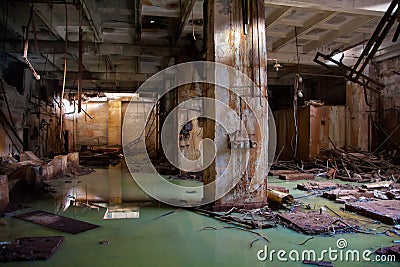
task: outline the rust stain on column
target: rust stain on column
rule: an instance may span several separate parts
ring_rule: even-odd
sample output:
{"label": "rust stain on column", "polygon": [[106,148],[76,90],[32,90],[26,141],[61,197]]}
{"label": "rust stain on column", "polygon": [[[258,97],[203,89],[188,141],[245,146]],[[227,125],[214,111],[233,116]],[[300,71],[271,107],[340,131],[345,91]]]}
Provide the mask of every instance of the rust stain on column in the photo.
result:
{"label": "rust stain on column", "polygon": [[[259,97],[265,97],[267,77],[266,62],[267,55],[265,30],[265,19],[264,4],[262,0],[249,1],[249,22],[246,33],[244,27],[245,22],[243,17],[242,0],[209,0],[207,8],[209,19],[207,25],[207,60],[225,64],[237,69],[252,79],[258,88],[239,88],[238,93],[242,95],[244,102],[230,92],[225,92],[220,88],[213,86],[207,86],[207,97],[213,97],[227,104],[243,118],[244,126],[249,134],[250,139],[260,144],[263,137],[267,137],[267,107],[261,105]],[[235,202],[261,202],[266,201],[267,156],[260,158],[262,148],[259,144],[256,148],[251,149],[248,165],[237,186],[216,204],[224,205]],[[208,182],[217,179],[221,175],[222,167],[226,164],[227,156],[223,152],[216,157],[214,165],[205,172],[205,181]],[[221,131],[217,131],[218,126],[209,124],[205,130],[205,137],[213,136],[217,146],[223,147],[228,145],[225,138],[221,135]],[[259,115],[264,116],[261,123],[261,128],[258,128],[249,108],[253,110]],[[237,160],[244,160],[240,152],[231,149],[230,154]],[[236,85],[237,81],[228,76],[232,88]],[[216,110],[216,118],[223,115]],[[245,106],[245,101],[249,103],[250,107]],[[259,91],[264,95],[260,96]],[[260,166],[256,167],[260,161]]]}

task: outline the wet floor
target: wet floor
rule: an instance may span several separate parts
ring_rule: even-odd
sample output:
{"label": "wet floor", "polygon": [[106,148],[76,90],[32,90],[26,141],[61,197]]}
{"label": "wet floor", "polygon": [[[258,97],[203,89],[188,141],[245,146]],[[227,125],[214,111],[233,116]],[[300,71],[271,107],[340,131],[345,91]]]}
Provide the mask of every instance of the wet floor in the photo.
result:
{"label": "wet floor", "polygon": [[[173,208],[139,207],[140,219],[103,220],[105,209],[96,210],[83,207],[70,207],[62,215],[99,225],[102,227],[75,235],[67,234],[13,218],[6,218],[8,226],[0,226],[0,240],[9,240],[24,236],[36,236],[65,235],[65,241],[49,261],[9,263],[3,266],[154,266],[302,266],[307,266],[297,261],[279,262],[275,253],[273,260],[259,261],[256,253],[264,247],[264,242],[258,241],[250,248],[250,243],[257,238],[251,233],[234,229],[207,230],[199,231],[205,227],[220,227],[227,224],[186,210],[180,210],[163,217],[157,217],[177,209]],[[268,251],[285,249],[288,253],[296,248],[300,253],[304,250],[315,250],[318,257],[323,249],[337,249],[336,241],[340,238],[345,238],[348,245],[346,249],[363,251],[369,249],[373,251],[377,248],[392,245],[394,240],[400,240],[400,237],[389,237],[384,235],[346,234],[331,236],[318,236],[310,240],[304,245],[298,245],[310,237],[279,226],[272,229],[256,230],[270,239]],[[72,195],[82,198],[92,198],[101,201],[112,199],[116,201],[120,197],[123,202],[142,201],[152,200],[137,187],[125,168],[115,168],[111,170],[112,177],[122,177],[116,182],[109,181],[110,169],[98,169],[96,173],[79,178],[70,183],[58,180],[59,194],[65,195],[73,189]],[[382,224],[375,224],[363,217],[346,214],[340,210],[341,205],[311,195],[300,199],[305,203],[310,203],[312,208],[327,205],[343,216],[363,219],[363,228],[378,228],[382,232],[386,227]],[[39,209],[54,212],[60,207],[51,197],[33,202],[30,210]],[[284,182],[271,177],[270,182],[288,187],[294,196],[305,196],[305,192],[293,189],[298,182]],[[383,263],[372,262],[336,261],[333,266],[377,266]],[[398,266],[398,263],[387,263],[383,266]],[[108,240],[110,244],[98,244],[104,240]]]}

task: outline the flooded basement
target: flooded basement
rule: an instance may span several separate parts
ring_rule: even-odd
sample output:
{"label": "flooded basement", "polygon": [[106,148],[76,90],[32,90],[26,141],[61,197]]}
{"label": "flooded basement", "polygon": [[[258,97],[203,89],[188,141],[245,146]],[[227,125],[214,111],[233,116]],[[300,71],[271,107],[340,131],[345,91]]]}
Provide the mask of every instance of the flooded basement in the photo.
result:
{"label": "flooded basement", "polygon": [[[8,263],[3,266],[96,266],[272,266],[305,266],[301,260],[296,262],[289,260],[285,262],[279,261],[275,252],[274,258],[260,261],[256,255],[267,246],[269,252],[273,250],[297,251],[314,250],[318,256],[323,249],[338,249],[337,244],[338,239],[345,239],[347,246],[344,250],[374,251],[379,248],[393,245],[395,240],[400,240],[400,236],[388,236],[384,234],[370,234],[354,233],[318,236],[308,240],[311,236],[298,233],[280,225],[275,228],[255,230],[269,239],[271,243],[254,242],[255,236],[248,232],[235,229],[218,228],[229,224],[186,210],[162,207],[151,199],[136,185],[126,167],[119,165],[111,168],[97,169],[95,173],[71,179],[66,182],[66,179],[54,180],[53,185],[57,192],[53,198],[49,196],[29,203],[30,207],[21,212],[40,210],[54,213],[100,226],[100,227],[75,235],[65,233],[11,217],[4,218],[8,225],[0,226],[0,240],[9,240],[26,236],[38,237],[45,236],[64,236],[65,240],[51,258],[46,261]],[[283,181],[271,176],[269,183],[274,185],[285,186],[295,198],[301,197],[302,201],[308,204],[312,210],[317,210],[326,205],[346,219],[357,223],[364,229],[376,229],[379,233],[392,227],[361,216],[342,211],[343,205],[315,196],[303,197],[305,193],[295,188],[299,181]],[[135,207],[139,218],[107,220],[103,219],[106,211],[103,202],[123,207]],[[333,266],[377,266],[383,263],[361,261],[333,261]],[[94,205],[68,206],[69,198],[75,198],[85,203],[98,203]],[[189,181],[173,181],[190,186],[198,186],[199,182]],[[398,262],[384,263],[385,266],[398,266]],[[375,259],[375,254],[371,254],[371,259]],[[194,195],[202,193],[196,191]]]}

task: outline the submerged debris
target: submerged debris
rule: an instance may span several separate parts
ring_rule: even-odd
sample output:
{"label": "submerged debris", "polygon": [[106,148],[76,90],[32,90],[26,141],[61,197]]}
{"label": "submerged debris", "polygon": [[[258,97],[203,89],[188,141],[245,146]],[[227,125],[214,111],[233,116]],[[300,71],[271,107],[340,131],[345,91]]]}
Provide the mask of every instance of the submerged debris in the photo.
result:
{"label": "submerged debris", "polygon": [[6,243],[2,244],[2,249],[0,255],[0,262],[28,261],[43,260],[47,260],[53,255],[64,240],[64,236],[49,236],[47,237],[22,237]]}
{"label": "submerged debris", "polygon": [[313,265],[320,266],[328,267],[332,267],[334,266],[332,262],[328,261],[315,261],[307,260],[303,260],[303,264]]}
{"label": "submerged debris", "polygon": [[326,213],[322,213],[319,211],[313,211],[309,212],[291,212],[278,214],[279,219],[289,228],[294,230],[308,235],[331,234],[335,234],[338,232],[346,232],[354,231],[354,229],[357,229],[357,226],[349,223],[342,219],[339,219],[330,215]]}
{"label": "submerged debris", "polygon": [[218,227],[208,226],[199,230],[199,231],[208,230],[212,230],[229,229],[235,229],[248,232],[258,236],[258,238],[254,240],[250,243],[250,247],[252,247],[255,242],[261,240],[263,240],[269,243],[271,242],[269,239],[260,233],[247,229],[239,227],[233,226],[226,226]]}
{"label": "submerged debris", "polygon": [[400,223],[400,201],[396,200],[375,200],[377,201],[346,203],[345,206],[345,210],[358,213],[367,217],[375,219],[387,224],[395,225]]}

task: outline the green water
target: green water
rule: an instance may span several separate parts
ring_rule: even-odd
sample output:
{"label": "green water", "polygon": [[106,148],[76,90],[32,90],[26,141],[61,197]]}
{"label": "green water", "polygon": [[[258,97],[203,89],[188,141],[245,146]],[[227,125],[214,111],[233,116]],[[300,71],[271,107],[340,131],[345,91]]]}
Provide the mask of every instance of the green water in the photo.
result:
{"label": "green water", "polygon": [[[66,236],[64,242],[49,261],[9,263],[3,266],[121,266],[240,266],[306,266],[299,262],[288,262],[268,261],[262,262],[257,259],[257,251],[264,248],[264,243],[259,241],[250,249],[250,244],[256,237],[250,233],[233,229],[210,230],[198,231],[207,226],[219,227],[227,225],[219,221],[184,210],[179,211],[155,220],[159,216],[177,209],[171,208],[145,207],[139,207],[140,219],[102,220],[105,209],[95,210],[82,207],[69,207],[63,215],[99,225],[99,228],[75,235],[55,231],[35,224],[12,218],[6,218],[8,226],[0,226],[0,240],[8,240],[23,236],[37,236],[60,235]],[[298,244],[310,237],[282,227],[272,229],[256,230],[272,240],[267,249],[284,249],[288,251],[292,249],[314,249],[318,252],[331,246],[336,249],[336,242],[338,238],[345,238],[349,244],[347,248],[363,250],[368,249],[374,250],[378,247],[392,245],[392,240],[399,240],[400,238],[377,235],[353,234],[337,235],[333,237],[325,236],[317,236],[302,246]],[[124,167],[120,171],[122,179],[116,183],[109,181],[109,169],[99,169],[96,173],[83,177],[79,177],[80,184],[70,184],[75,189],[88,187],[92,197],[98,196],[100,201],[116,193],[121,193],[123,201],[150,200],[134,183]],[[309,203],[317,208],[325,204],[344,215],[349,216],[340,211],[341,205],[316,197],[302,198],[304,203]],[[54,212],[56,206],[54,199],[48,198],[32,203],[32,209],[40,209]],[[271,183],[287,186],[296,197],[306,193],[293,189],[298,182],[284,182],[271,178]],[[378,266],[380,263],[352,262],[335,262],[333,266]],[[99,245],[100,240],[110,240],[110,245]],[[59,181],[59,187],[66,191],[68,186]],[[362,227],[376,227],[381,225],[366,223]],[[382,266],[399,266],[398,263],[387,263]],[[118,169],[112,169],[113,176],[119,175]],[[110,190],[110,184],[116,188]],[[119,182],[121,189],[117,190]]]}

